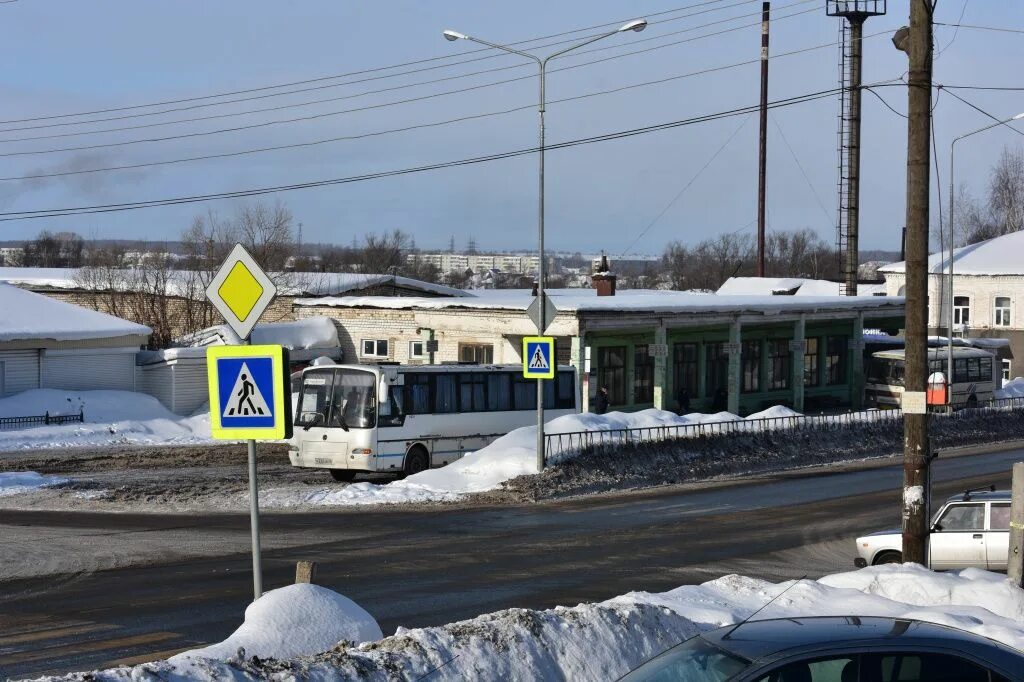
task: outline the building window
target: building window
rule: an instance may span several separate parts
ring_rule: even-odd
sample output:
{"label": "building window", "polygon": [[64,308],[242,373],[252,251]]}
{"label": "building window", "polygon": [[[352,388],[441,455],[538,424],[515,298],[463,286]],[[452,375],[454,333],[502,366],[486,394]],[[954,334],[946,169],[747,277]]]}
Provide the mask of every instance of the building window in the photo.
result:
{"label": "building window", "polygon": [[369,358],[387,358],[389,354],[389,342],[385,339],[364,339],[362,342],[362,356]]}
{"label": "building window", "polygon": [[724,342],[705,344],[706,361],[705,365],[706,371],[706,396],[716,398],[720,395],[726,395],[728,391],[728,381],[729,359]]}
{"label": "building window", "polygon": [[781,390],[790,388],[792,370],[791,365],[792,353],[789,348],[789,341],[776,339],[767,341],[768,369],[767,383],[769,390]]}
{"label": "building window", "polygon": [[970,298],[967,296],[954,296],[953,303],[953,320],[955,325],[969,325],[970,321]]}
{"label": "building window", "polygon": [[626,359],[626,347],[622,346],[604,347],[598,349],[598,388],[607,388],[608,392],[609,403],[613,405],[621,405],[626,403],[626,387],[625,383]]}
{"label": "building window", "polygon": [[459,361],[464,362],[480,364],[493,364],[493,346],[489,344],[459,344]]}
{"label": "building window", "polygon": [[742,343],[742,353],[741,357],[742,369],[742,392],[748,393],[760,391],[761,340],[749,340]]}
{"label": "building window", "polygon": [[847,364],[847,341],[846,337],[831,336],[827,337],[825,365],[827,384],[832,385],[842,384],[846,382]]}
{"label": "building window", "polygon": [[810,387],[819,385],[819,375],[818,371],[819,365],[819,338],[808,338],[805,340],[806,346],[804,357],[804,386]]}
{"label": "building window", "polygon": [[1012,368],[1012,361],[1008,359],[1002,359],[1002,378],[1004,382],[1010,381],[1012,377],[1011,378]]}
{"label": "building window", "polygon": [[698,343],[676,343],[673,348],[674,385],[677,396],[684,390],[688,396],[695,397],[698,393]]}
{"label": "building window", "polygon": [[634,350],[633,403],[646,403],[653,402],[654,374],[654,358],[649,355],[649,346],[645,344],[636,344]]}
{"label": "building window", "polygon": [[995,326],[1011,326],[1011,297],[995,297]]}
{"label": "building window", "polygon": [[425,343],[422,341],[411,341],[409,344],[409,359],[423,359],[425,356]]}

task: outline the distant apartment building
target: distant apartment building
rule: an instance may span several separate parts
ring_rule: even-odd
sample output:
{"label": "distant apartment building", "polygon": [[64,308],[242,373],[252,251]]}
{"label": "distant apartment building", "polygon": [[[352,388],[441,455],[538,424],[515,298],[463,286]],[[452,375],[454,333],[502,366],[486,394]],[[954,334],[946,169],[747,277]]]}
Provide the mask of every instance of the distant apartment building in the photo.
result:
{"label": "distant apartment building", "polygon": [[431,264],[443,273],[471,271],[475,273],[491,270],[496,270],[504,274],[534,274],[538,271],[539,258],[535,255],[511,254],[475,254],[453,253],[418,253],[406,255],[406,260],[411,263],[415,262]]}
{"label": "distant apartment building", "polygon": [[24,249],[21,247],[0,247],[0,266],[11,267],[18,267],[24,264]]}

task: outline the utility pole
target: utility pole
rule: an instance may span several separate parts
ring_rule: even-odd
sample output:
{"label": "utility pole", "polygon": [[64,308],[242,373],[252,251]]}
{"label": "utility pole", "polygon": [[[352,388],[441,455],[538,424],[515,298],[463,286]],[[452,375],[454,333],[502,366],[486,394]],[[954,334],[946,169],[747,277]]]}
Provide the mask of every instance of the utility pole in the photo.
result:
{"label": "utility pole", "polygon": [[766,176],[768,89],[769,47],[770,2],[764,1],[762,7],[761,46],[760,59],[761,63],[760,116],[758,193],[757,238],[757,277],[765,277],[765,223],[766,201]]}
{"label": "utility pole", "polygon": [[903,561],[927,564],[928,521],[927,517],[928,475],[930,460],[926,401],[925,396],[927,373],[927,316],[928,312],[927,275],[930,173],[930,132],[933,43],[933,0],[910,0],[910,26],[906,46],[909,57],[908,92],[908,131],[906,221],[906,269],[905,380],[906,388],[903,399],[904,417],[904,478],[902,508]]}
{"label": "utility pole", "polygon": [[1024,587],[1024,463],[1017,462],[1012,467],[1012,491],[1011,514],[1009,537],[1008,576],[1009,582],[1018,587]]}

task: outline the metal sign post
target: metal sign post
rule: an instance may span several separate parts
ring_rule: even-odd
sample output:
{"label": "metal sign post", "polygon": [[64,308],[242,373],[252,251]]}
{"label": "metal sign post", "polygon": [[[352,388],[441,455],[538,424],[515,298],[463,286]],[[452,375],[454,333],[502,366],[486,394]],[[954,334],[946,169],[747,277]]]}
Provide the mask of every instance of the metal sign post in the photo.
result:
{"label": "metal sign post", "polygon": [[241,244],[236,244],[205,291],[207,298],[241,340],[242,346],[211,347],[206,351],[211,414],[211,432],[215,439],[246,439],[250,508],[254,600],[263,595],[256,439],[261,438],[283,439],[291,436],[291,401],[288,395],[288,353],[280,346],[250,346],[250,335],[260,316],[272,302],[276,294],[276,286]]}

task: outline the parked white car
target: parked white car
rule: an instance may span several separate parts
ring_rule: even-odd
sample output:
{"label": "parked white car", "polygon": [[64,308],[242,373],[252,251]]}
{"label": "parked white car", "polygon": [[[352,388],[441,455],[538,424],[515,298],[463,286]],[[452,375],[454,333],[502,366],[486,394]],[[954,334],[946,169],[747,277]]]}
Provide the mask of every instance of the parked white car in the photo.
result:
{"label": "parked white car", "polygon": [[[949,570],[973,567],[997,571],[1006,571],[1008,558],[1011,491],[964,492],[949,498],[933,517],[929,541],[929,567],[935,570]],[[858,567],[888,563],[902,563],[902,533],[899,529],[875,532],[856,539],[857,556],[854,562]]]}

